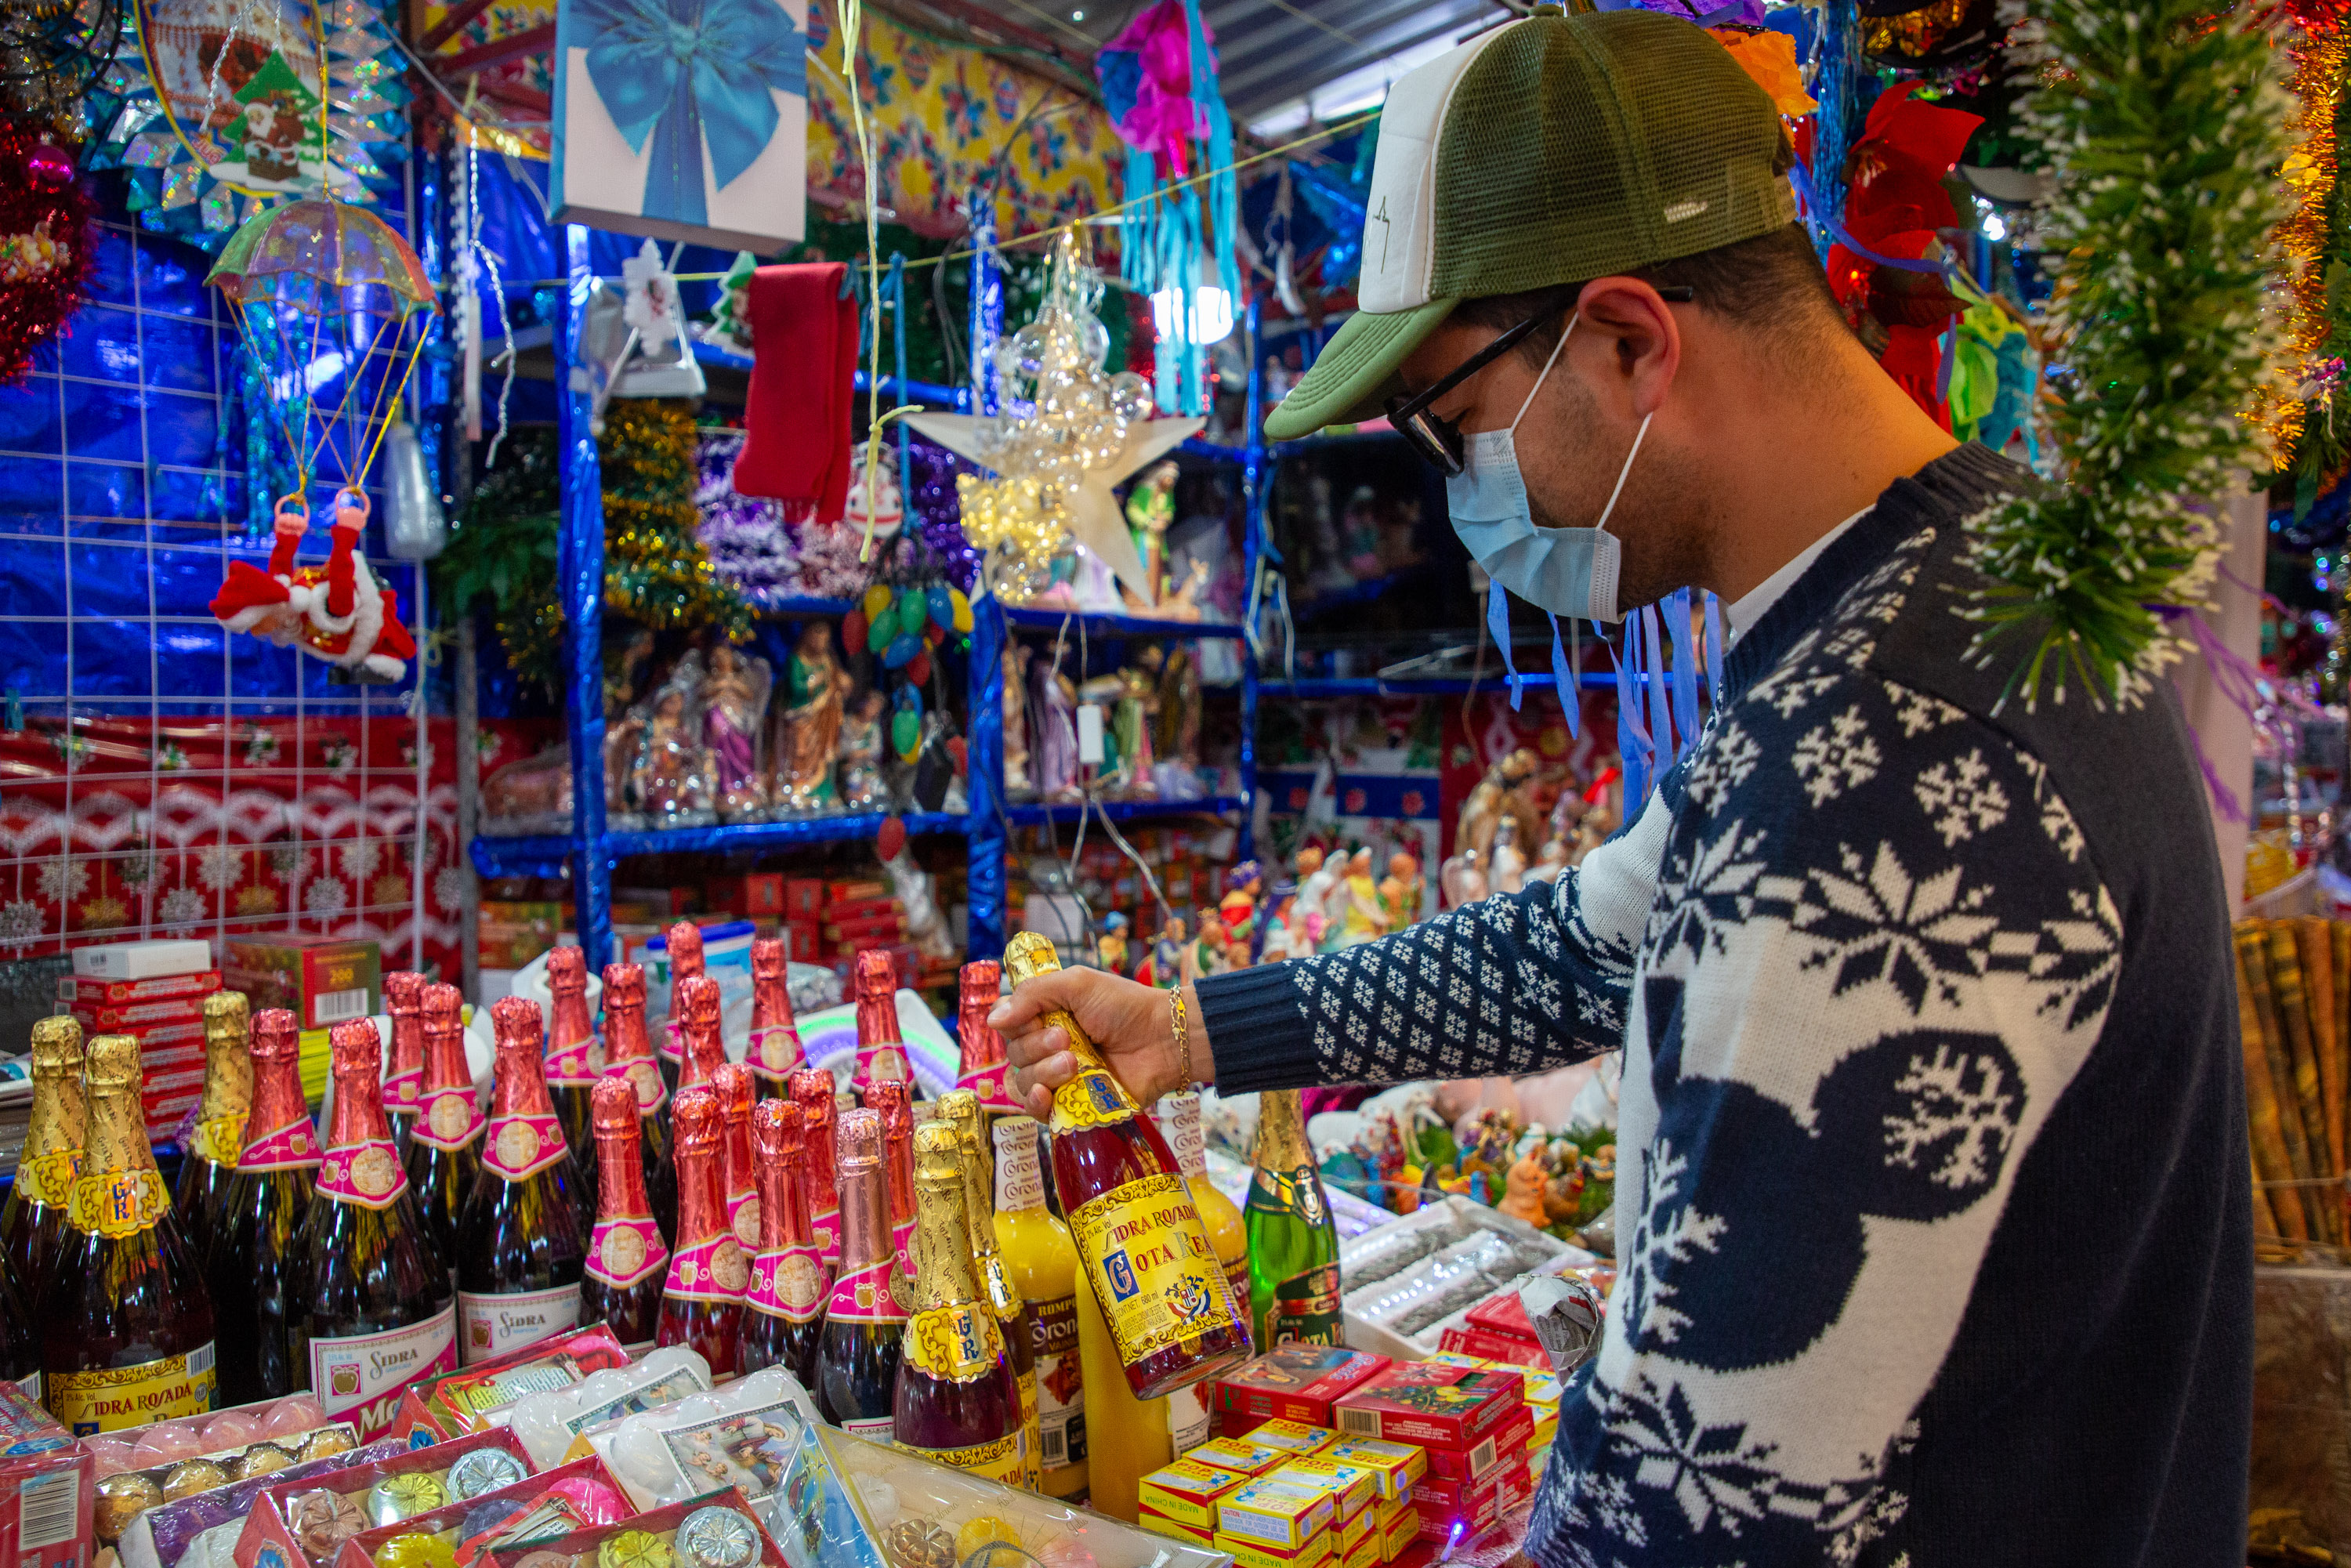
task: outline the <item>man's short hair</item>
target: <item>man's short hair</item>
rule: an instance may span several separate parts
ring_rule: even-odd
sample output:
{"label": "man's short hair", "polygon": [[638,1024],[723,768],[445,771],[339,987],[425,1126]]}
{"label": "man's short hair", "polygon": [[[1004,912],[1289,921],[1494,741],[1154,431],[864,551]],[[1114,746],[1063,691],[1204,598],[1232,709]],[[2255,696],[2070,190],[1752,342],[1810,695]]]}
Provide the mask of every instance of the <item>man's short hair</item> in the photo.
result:
{"label": "man's short hair", "polygon": [[[1800,222],[1759,236],[1629,273],[1656,287],[1686,286],[1693,289],[1695,304],[1783,348],[1796,350],[1820,331],[1844,319],[1809,234]],[[1551,356],[1565,318],[1585,284],[1576,283],[1511,294],[1466,298],[1453,309],[1451,321],[1503,331],[1534,316],[1544,319],[1515,350],[1539,364]]]}

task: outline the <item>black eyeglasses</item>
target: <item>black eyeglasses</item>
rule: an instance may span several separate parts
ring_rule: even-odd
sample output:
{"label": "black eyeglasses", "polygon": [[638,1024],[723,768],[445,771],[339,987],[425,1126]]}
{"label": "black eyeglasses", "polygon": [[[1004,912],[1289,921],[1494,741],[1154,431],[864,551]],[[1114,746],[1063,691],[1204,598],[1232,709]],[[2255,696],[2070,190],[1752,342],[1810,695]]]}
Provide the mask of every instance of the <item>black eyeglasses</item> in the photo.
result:
{"label": "black eyeglasses", "polygon": [[[1434,413],[1432,404],[1524,340],[1552,315],[1538,315],[1508,329],[1426,390],[1411,397],[1389,397],[1384,405],[1388,419],[1417,454],[1448,476],[1460,475],[1466,465],[1464,443],[1458,423]],[[1693,303],[1696,290],[1691,286],[1656,287],[1658,298],[1670,303]]]}

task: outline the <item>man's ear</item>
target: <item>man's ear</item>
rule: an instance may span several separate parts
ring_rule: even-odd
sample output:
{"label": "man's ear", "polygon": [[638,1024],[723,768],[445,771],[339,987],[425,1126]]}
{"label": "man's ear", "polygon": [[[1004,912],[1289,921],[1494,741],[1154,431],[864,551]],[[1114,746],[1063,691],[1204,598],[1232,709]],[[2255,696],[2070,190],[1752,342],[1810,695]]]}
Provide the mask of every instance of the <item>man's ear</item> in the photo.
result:
{"label": "man's ear", "polygon": [[1576,307],[1582,329],[1613,344],[1616,373],[1633,417],[1651,415],[1662,405],[1678,371],[1682,341],[1674,309],[1661,298],[1653,286],[1635,277],[1601,277],[1584,286]]}

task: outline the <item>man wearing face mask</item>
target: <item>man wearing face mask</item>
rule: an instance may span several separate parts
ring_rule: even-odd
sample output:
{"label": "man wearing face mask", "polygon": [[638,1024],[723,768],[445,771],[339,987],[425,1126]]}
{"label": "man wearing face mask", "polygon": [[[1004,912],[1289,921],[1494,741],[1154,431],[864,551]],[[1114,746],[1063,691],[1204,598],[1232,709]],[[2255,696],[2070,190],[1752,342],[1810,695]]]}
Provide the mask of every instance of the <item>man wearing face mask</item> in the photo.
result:
{"label": "man wearing face mask", "polygon": [[1619,834],[1553,886],[1493,898],[1347,951],[1208,978],[1171,995],[1082,970],[1031,980],[998,1007],[1018,1083],[1040,1115],[1073,1065],[1044,1009],[1069,1008],[1144,1101],[1196,1078],[1224,1091],[1530,1072],[1623,1048],[1614,1288],[1601,1351],[1565,1399],[1527,1541],[1540,1564],[2243,1563],[2251,1375],[2250,1193],[2227,915],[2201,787],[2168,686],[2106,706],[2001,703],[2018,650],[1970,653],[1968,519],[2032,478],[1980,446],[1959,446],[1885,376],[1843,322],[1791,204],[1787,138],[1764,95],[1706,33],[1636,9],[1569,17],[1541,6],[1399,79],[1381,120],[1357,314],[1267,423],[1277,438],[1384,413],[1446,475],[1454,526],[1498,582],[1549,612],[1610,620],[1685,585],[1719,593],[1732,630],[1722,694],[1697,741]]}

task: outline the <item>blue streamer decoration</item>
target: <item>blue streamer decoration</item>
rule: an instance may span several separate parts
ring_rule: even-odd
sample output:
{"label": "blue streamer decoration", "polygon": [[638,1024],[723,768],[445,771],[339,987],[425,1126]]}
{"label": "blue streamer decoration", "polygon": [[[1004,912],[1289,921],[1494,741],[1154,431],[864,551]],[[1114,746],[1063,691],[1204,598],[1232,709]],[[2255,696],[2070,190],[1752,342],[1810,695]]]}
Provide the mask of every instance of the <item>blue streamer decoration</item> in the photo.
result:
{"label": "blue streamer decoration", "polygon": [[1556,687],[1571,738],[1578,736],[1580,724],[1580,686],[1562,642],[1559,621],[1556,615],[1546,611],[1552,632],[1552,660]]}
{"label": "blue streamer decoration", "polygon": [[1711,703],[1718,708],[1722,705],[1724,680],[1724,632],[1721,603],[1718,595],[1708,590],[1705,594],[1706,642],[1706,664],[1709,681]]}
{"label": "blue streamer decoration", "polygon": [[1653,747],[1653,765],[1659,773],[1670,766],[1679,751],[1672,728],[1664,641],[1655,604],[1642,609],[1642,662],[1638,674],[1645,688],[1647,725]]}
{"label": "blue streamer decoration", "polygon": [[1487,619],[1489,634],[1494,638],[1504,664],[1511,707],[1516,712],[1521,706],[1524,676],[1516,669],[1511,650],[1508,596],[1499,584],[1489,581]]}
{"label": "blue streamer decoration", "polygon": [[633,154],[652,145],[643,204],[644,214],[697,225],[708,223],[705,150],[711,183],[723,191],[766,151],[780,122],[774,90],[806,99],[806,36],[772,0],[571,0],[565,47],[585,48],[587,70],[603,106]]}
{"label": "blue streamer decoration", "polygon": [[1696,735],[1698,722],[1696,647],[1692,616],[1691,591],[1687,587],[1675,591],[1665,602],[1665,614],[1671,639],[1673,664],[1671,694],[1677,737],[1675,757],[1677,760],[1690,746]]}
{"label": "blue streamer decoration", "polygon": [[1648,792],[1653,745],[1641,715],[1641,695],[1638,689],[1640,657],[1640,621],[1636,615],[1625,621],[1624,650],[1621,657],[1614,644],[1608,644],[1616,682],[1618,697],[1618,752],[1625,780],[1625,810],[1627,821],[1636,815]]}

